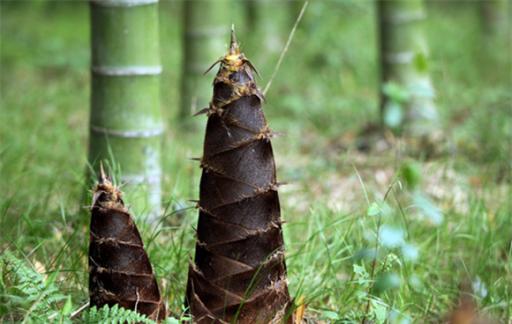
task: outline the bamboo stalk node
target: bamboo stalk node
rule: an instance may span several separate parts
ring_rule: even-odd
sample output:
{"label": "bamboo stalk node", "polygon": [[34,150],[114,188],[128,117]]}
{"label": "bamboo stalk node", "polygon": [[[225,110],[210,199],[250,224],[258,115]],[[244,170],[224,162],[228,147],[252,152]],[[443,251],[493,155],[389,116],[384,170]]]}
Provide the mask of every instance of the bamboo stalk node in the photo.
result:
{"label": "bamboo stalk node", "polygon": [[90,3],[93,5],[105,7],[131,7],[144,5],[155,4],[159,2],[159,0],[90,0]]}
{"label": "bamboo stalk node", "polygon": [[90,127],[90,131],[95,133],[104,134],[109,136],[125,138],[146,138],[159,136],[164,133],[164,128],[160,127],[151,129],[129,130],[119,130],[111,129],[91,124]]}
{"label": "bamboo stalk node", "polygon": [[117,67],[113,66],[91,66],[91,72],[96,75],[113,76],[135,76],[156,75],[160,75],[162,72],[162,66],[121,66]]}
{"label": "bamboo stalk node", "polygon": [[426,13],[422,10],[418,10],[416,11],[410,11],[391,14],[384,17],[384,21],[388,23],[398,25],[422,20],[426,18]]}
{"label": "bamboo stalk node", "polygon": [[413,51],[402,51],[404,52],[388,53],[384,54],[384,58],[387,63],[396,64],[408,64],[412,62],[414,58],[415,54]]}

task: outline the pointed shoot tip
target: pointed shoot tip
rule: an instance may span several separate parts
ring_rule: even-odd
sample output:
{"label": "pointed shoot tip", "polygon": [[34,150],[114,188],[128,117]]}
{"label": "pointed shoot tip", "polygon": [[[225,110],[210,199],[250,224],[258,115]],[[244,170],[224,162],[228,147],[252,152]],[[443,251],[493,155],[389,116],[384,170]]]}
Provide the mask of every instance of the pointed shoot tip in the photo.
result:
{"label": "pointed shoot tip", "polygon": [[100,160],[100,169],[99,178],[98,180],[100,184],[103,184],[109,182],[109,181],[104,170],[103,164]]}
{"label": "pointed shoot tip", "polygon": [[239,54],[239,46],[235,33],[235,28],[233,23],[231,26],[231,33],[230,50],[230,54]]}

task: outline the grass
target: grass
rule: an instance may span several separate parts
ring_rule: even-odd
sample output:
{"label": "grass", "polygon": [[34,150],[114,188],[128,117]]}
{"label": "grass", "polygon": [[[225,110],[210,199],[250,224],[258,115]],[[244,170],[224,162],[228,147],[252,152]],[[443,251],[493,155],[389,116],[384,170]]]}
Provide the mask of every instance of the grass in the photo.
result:
{"label": "grass", "polygon": [[[354,139],[360,128],[377,117],[377,85],[374,12],[371,2],[333,1],[312,3],[269,93],[265,111],[272,127],[287,134],[273,142],[281,180],[290,183],[281,190],[290,290],[297,299],[304,298],[308,317],[329,322],[360,322],[364,317],[393,323],[439,322],[457,305],[461,283],[472,283],[478,308],[503,323],[512,320],[512,267],[510,183],[510,145],[512,137],[510,57],[504,42],[482,37],[475,3],[430,3],[427,27],[432,56],[431,69],[450,153],[428,162],[397,154],[398,148],[382,153],[363,154],[354,149]],[[1,2],[1,69],[0,182],[3,193],[0,199],[1,252],[0,277],[0,321],[8,322],[23,320],[37,322],[57,312],[63,321],[88,300],[87,279],[88,213],[82,202],[86,157],[89,95],[88,13],[86,3],[44,2]],[[189,259],[193,253],[196,213],[188,199],[196,199],[200,168],[187,158],[201,156],[202,131],[182,131],[171,118],[177,112],[180,64],[180,2],[164,2],[161,6],[161,31],[164,72],[162,80],[162,107],[169,123],[164,142],[164,205],[168,206],[158,233],[140,224],[145,242],[171,311],[177,316],[181,315]],[[263,87],[278,57],[247,49],[246,55],[261,69]],[[240,28],[239,39],[249,39],[239,16],[233,16]],[[192,122],[191,129],[203,130],[205,121],[199,117]],[[34,288],[25,279],[34,277]],[[434,222],[442,214],[442,223]]]}

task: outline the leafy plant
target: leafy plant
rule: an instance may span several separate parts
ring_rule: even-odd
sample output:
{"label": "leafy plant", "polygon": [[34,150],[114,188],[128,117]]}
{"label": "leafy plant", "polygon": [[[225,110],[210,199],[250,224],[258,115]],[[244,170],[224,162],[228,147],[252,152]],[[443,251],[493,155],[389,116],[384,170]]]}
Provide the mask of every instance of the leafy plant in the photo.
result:
{"label": "leafy plant", "polygon": [[87,324],[102,323],[120,323],[118,324],[125,323],[131,324],[133,323],[156,324],[156,322],[141,314],[139,312],[121,307],[117,304],[113,305],[114,306],[105,305],[100,308],[93,306],[83,313],[82,317],[82,321]]}
{"label": "leafy plant", "polygon": [[[57,288],[56,283],[58,272],[53,272],[47,275],[43,275],[28,265],[25,261],[18,258],[11,252],[7,250],[2,252],[0,257],[1,265],[1,279],[0,283],[1,293],[0,300],[2,313],[7,312],[12,321],[35,322],[44,321],[44,319],[59,317],[68,313],[71,303],[70,299]],[[66,301],[65,306],[61,309],[62,301]]]}

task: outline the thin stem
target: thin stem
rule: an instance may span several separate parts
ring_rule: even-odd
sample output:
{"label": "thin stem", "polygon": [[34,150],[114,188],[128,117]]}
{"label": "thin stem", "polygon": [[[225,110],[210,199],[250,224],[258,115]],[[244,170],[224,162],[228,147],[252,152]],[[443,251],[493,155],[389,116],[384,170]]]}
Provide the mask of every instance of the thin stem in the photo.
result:
{"label": "thin stem", "polygon": [[369,206],[370,206],[370,202],[366,187],[358,171],[356,166],[353,163],[352,166],[354,169],[354,170],[356,173],[358,180],[362,187],[365,198],[368,205]]}
{"label": "thin stem", "polygon": [[70,318],[72,319],[79,315],[82,311],[88,307],[89,307],[90,303],[88,302],[86,303],[78,308],[78,309],[71,313]]}
{"label": "thin stem", "polygon": [[[370,278],[372,282],[368,289],[368,294],[369,296],[372,289],[373,289],[375,277],[375,273],[377,264],[377,255],[380,245],[380,228],[382,224],[382,216],[380,213],[377,224],[376,242],[375,249],[375,254],[372,263]],[[371,301],[370,297],[368,298],[365,310],[365,314],[363,318],[361,323],[365,323],[367,317],[369,312]],[[388,188],[384,196],[383,202],[384,200],[385,202],[391,192],[395,182],[393,182]]]}

